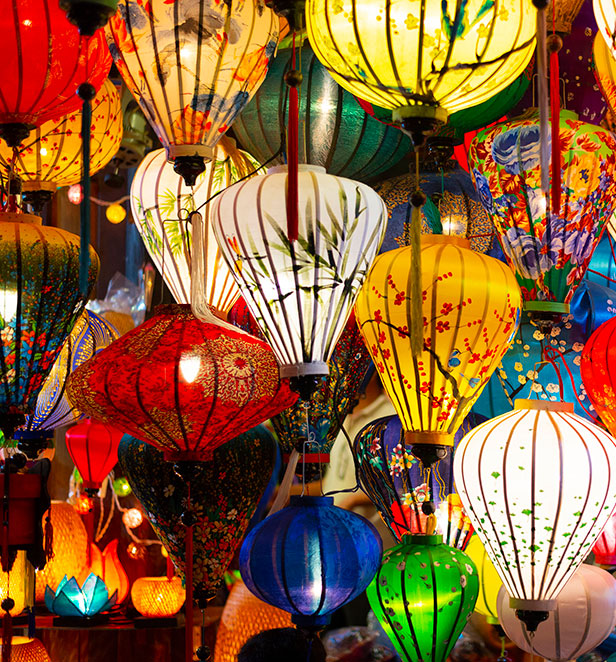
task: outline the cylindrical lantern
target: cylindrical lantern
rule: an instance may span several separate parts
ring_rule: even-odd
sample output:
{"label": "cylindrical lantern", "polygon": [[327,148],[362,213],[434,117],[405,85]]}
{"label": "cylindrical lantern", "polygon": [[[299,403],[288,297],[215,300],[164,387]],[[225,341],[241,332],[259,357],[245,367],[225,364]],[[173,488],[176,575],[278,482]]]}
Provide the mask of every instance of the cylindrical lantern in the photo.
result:
{"label": "cylindrical lantern", "polygon": [[17,551],[16,557],[10,572],[6,573],[0,570],[0,602],[9,596],[14,602],[14,606],[10,611],[11,616],[17,616],[22,612],[31,598],[30,595],[31,585],[29,579],[29,573],[27,568],[26,551]]}
{"label": "cylindrical lantern", "polygon": [[479,591],[477,600],[474,610],[485,617],[489,624],[498,624],[497,602],[500,589],[503,585],[501,580],[486,552],[485,548],[477,535],[473,535],[464,551],[472,560],[477,570],[479,581]]}
{"label": "cylindrical lantern", "polygon": [[170,4],[165,0],[152,0],[147,6],[128,0],[120,0],[118,10],[106,28],[111,52],[122,77],[167,151],[167,158],[175,162],[176,171],[184,177],[188,185],[194,184],[196,176],[204,170],[204,158],[209,161],[214,157],[214,147],[262,82],[277,45],[279,20],[270,8],[251,2],[212,4],[203,0],[192,3]]}
{"label": "cylindrical lantern", "polygon": [[521,295],[512,272],[504,263],[470,250],[468,240],[443,235],[422,235],[421,240],[421,288],[423,292],[423,351],[416,357],[412,357],[409,280],[414,276],[411,261],[411,248],[407,246],[381,254],[377,259],[359,295],[356,306],[357,319],[384,386],[406,430],[405,443],[426,459],[453,445],[454,435],[508,349],[519,322]]}
{"label": "cylindrical lantern", "polygon": [[435,662],[444,662],[471,615],[478,593],[478,581],[477,572],[470,558],[463,552],[443,544],[440,535],[413,535],[404,537],[402,543],[386,551],[381,566],[366,593],[374,613],[400,656],[403,662],[413,662],[424,660]]}
{"label": "cylindrical lantern", "polygon": [[355,299],[382,241],[386,220],[384,203],[372,189],[360,183],[326,174],[321,166],[299,165],[298,240],[290,243],[287,234],[287,216],[285,199],[288,177],[287,166],[271,167],[267,175],[237,184],[227,189],[213,201],[212,212],[213,229],[223,254],[236,280],[247,305],[265,337],[272,347],[281,366],[281,374],[308,382],[328,372],[327,364],[350,313]]}
{"label": "cylindrical lantern", "polygon": [[510,606],[506,591],[503,587],[498,595],[498,618],[507,636],[519,647],[527,652],[555,662],[563,662],[577,659],[599,646],[612,632],[616,623],[616,579],[606,571],[591,565],[582,564],[566,583],[556,600],[556,605],[546,621],[539,624],[535,633],[529,633]]}
{"label": "cylindrical lantern", "polygon": [[226,602],[218,625],[214,655],[214,662],[236,662],[238,653],[245,642],[253,636],[263,631],[278,628],[291,627],[291,617],[289,613],[264,602],[251,593],[242,581],[238,580],[232,587]]}
{"label": "cylindrical lantern", "polygon": [[293,496],[289,506],[268,517],[252,529],[246,537],[240,552],[240,570],[247,587],[261,600],[291,613],[293,623],[302,627],[320,627],[329,623],[331,613],[363,592],[376,573],[381,559],[382,545],[379,535],[371,524],[363,518],[333,505],[333,497],[301,497]]}
{"label": "cylindrical lantern", "polygon": [[616,565],[616,514],[613,514],[597,540],[592,550],[597,564],[609,566]]}
{"label": "cylindrical lantern", "polygon": [[135,580],[131,589],[131,598],[134,608],[143,616],[149,618],[163,618],[175,615],[181,608],[185,601],[186,593],[183,587],[181,578],[176,576],[170,579],[164,577],[140,577]]}
{"label": "cylindrical lantern", "polygon": [[[21,636],[17,637],[12,637],[11,644],[11,662],[52,662],[44,646],[40,640]],[[2,646],[0,642],[0,653],[2,650]]]}
{"label": "cylindrical lantern", "polygon": [[475,428],[460,442],[454,458],[454,479],[462,501],[484,546],[511,598],[511,606],[520,612],[521,619],[529,612],[533,616],[526,619],[529,629],[537,625],[532,620],[555,608],[557,596],[588,553],[610,516],[616,502],[616,441],[601,428],[574,414],[572,404],[537,400],[517,400],[513,411],[494,418]]}

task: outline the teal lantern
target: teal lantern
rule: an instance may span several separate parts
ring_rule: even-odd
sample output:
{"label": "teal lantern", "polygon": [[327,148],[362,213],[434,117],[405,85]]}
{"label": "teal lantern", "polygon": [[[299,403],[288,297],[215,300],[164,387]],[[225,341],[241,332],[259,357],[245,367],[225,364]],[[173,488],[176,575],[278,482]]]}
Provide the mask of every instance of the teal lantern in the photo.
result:
{"label": "teal lantern", "polygon": [[381,567],[367,590],[367,595],[372,609],[401,658],[403,662],[444,662],[466,624],[478,598],[479,582],[477,571],[470,557],[463,552],[443,544],[441,535],[410,535],[404,537],[401,543],[385,552]]}
{"label": "teal lantern", "polygon": [[[352,96],[338,85],[315,56],[306,41],[301,47],[301,70],[303,79],[299,92],[299,127],[300,161],[325,167],[328,173],[362,181],[371,180],[398,164],[412,149],[410,140],[398,129],[368,116]],[[292,49],[282,49],[270,65],[268,75],[254,97],[234,122],[233,131],[241,146],[261,162],[269,161],[280,152],[273,164],[283,164],[286,160],[282,152],[288,120],[288,88],[283,77],[291,67]]]}

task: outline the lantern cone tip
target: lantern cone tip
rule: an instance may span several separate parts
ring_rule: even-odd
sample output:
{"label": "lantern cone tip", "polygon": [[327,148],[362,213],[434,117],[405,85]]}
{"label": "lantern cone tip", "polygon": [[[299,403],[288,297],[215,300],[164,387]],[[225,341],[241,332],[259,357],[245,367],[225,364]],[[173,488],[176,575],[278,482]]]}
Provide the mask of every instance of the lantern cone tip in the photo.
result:
{"label": "lantern cone tip", "polygon": [[538,611],[523,609],[517,609],[515,612],[517,618],[524,623],[528,632],[532,633],[536,632],[538,625],[548,619],[549,613],[548,611]]}

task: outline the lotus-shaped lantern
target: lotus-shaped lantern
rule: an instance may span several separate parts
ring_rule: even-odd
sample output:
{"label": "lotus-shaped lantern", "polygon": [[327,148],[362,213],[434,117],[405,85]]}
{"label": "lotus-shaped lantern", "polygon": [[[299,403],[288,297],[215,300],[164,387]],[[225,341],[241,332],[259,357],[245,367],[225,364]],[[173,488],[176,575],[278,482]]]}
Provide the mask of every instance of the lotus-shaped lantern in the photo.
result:
{"label": "lotus-shaped lantern", "polygon": [[108,590],[103,580],[95,574],[90,573],[81,587],[75,577],[69,578],[65,575],[58,586],[55,592],[47,585],[45,592],[45,603],[50,612],[66,617],[92,617],[101,612],[108,610],[116,603],[117,595],[117,590],[109,597]]}

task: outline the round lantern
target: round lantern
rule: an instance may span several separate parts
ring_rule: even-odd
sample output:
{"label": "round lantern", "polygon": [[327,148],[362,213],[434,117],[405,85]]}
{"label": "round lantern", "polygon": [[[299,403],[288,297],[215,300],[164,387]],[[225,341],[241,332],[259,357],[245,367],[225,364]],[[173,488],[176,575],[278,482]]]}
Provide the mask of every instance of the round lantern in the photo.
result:
{"label": "round lantern", "polygon": [[604,566],[609,566],[616,565],[616,512],[612,516],[597,539],[592,551],[597,564]]}
{"label": "round lantern", "polygon": [[106,477],[112,470],[118,459],[117,452],[123,433],[106,424],[89,419],[85,419],[76,425],[68,429],[66,433],[66,447],[83,480],[83,487],[87,490],[97,491]]}
{"label": "round lantern", "polygon": [[[0,376],[3,386],[0,390],[0,422],[6,437],[10,437],[20,421],[15,412],[30,413],[35,410],[38,395],[48,374],[51,370],[64,342],[77,320],[87,300],[79,291],[79,237],[58,228],[42,226],[40,218],[32,215],[0,213]],[[98,257],[90,247],[89,287],[92,287],[98,273]],[[9,413],[13,417],[14,426],[9,425]]]}
{"label": "round lantern", "polygon": [[168,159],[175,162],[176,172],[182,175],[189,187],[204,168],[204,160],[214,159],[214,147],[262,82],[277,45],[279,20],[270,8],[250,2],[208,5],[206,23],[204,23],[204,6],[200,3],[169,4],[166,0],[153,0],[146,6],[126,0],[120,0],[117,12],[106,27],[110,49],[122,78],[137,101],[167,152]]}
{"label": "round lantern", "polygon": [[176,576],[170,579],[163,577],[140,577],[135,580],[131,589],[131,598],[134,608],[143,616],[149,618],[163,618],[175,615],[181,608],[185,601],[186,593],[183,587],[181,578]]}
{"label": "round lantern", "polygon": [[113,224],[119,224],[125,219],[126,215],[126,210],[122,205],[118,204],[112,204],[107,207],[106,212],[106,217],[109,222]]}
{"label": "round lantern", "polygon": [[[61,118],[49,121],[32,131],[28,139],[19,146],[17,153],[4,142],[0,142],[0,167],[7,172],[11,171],[22,180],[22,189],[27,201],[36,206],[48,200],[58,187],[75,185],[81,180],[83,167],[81,130],[82,122],[81,111],[76,111]],[[92,119],[90,145],[90,175],[93,175],[107,165],[118,149],[122,138],[122,113],[119,94],[115,86],[110,80],[106,80],[92,102]]]}
{"label": "round lantern", "polygon": [[0,136],[11,146],[16,146],[28,136],[31,127],[76,111],[83,104],[76,93],[78,86],[86,80],[98,90],[107,76],[111,63],[111,58],[107,49],[103,33],[99,31],[90,39],[82,39],[76,27],[69,22],[55,0],[10,0],[0,17],[0,33],[5,35],[0,44],[0,60],[3,64],[3,75],[0,84]]}
{"label": "round lantern", "polygon": [[423,292],[423,351],[414,359],[411,349],[409,302],[409,280],[413,275],[409,246],[384,253],[377,258],[357,300],[356,315],[366,343],[372,354],[383,384],[406,430],[405,443],[428,464],[452,446],[456,432],[509,347],[518,325],[521,299],[513,273],[504,263],[470,250],[468,240],[440,235],[423,235],[421,239],[421,288]]}
{"label": "round lantern", "polygon": [[69,397],[78,402],[84,412],[99,421],[128,432],[163,450],[169,460],[210,461],[215,448],[293,404],[297,397],[281,379],[273,353],[263,341],[231,327],[201,322],[192,315],[189,306],[168,305],[157,308],[157,314],[107,347],[72,373],[68,388]]}
{"label": "round lantern", "polygon": [[[30,638],[23,636],[12,637],[11,644],[11,654],[10,658],[11,662],[52,662],[44,646],[40,640]],[[2,650],[2,645],[0,642],[0,653]]]}
{"label": "round lantern", "polygon": [[541,320],[569,311],[569,303],[577,286],[582,279],[605,224],[616,208],[616,139],[607,131],[597,126],[583,123],[571,112],[561,111],[560,128],[562,189],[560,208],[547,214],[545,197],[540,184],[539,129],[538,114],[526,116],[485,129],[471,143],[469,156],[476,187],[481,200],[492,219],[501,245],[509,263],[515,271],[523,293],[525,309],[534,314]]}
{"label": "round lantern", "polygon": [[48,560],[44,568],[36,572],[36,602],[43,602],[45,589],[48,584],[54,592],[65,575],[69,577],[78,577],[87,566],[88,548],[88,535],[81,518],[73,506],[69,503],[58,501],[52,501],[50,509],[51,523],[53,531],[52,558]]}
{"label": "round lantern", "polygon": [[616,502],[616,441],[601,428],[574,414],[572,404],[537,400],[516,400],[515,409],[475,428],[460,442],[454,458],[454,479],[462,501],[484,546],[511,598],[511,605],[532,630],[546,613],[556,607],[555,599],[588,553],[610,516]]}
{"label": "round lantern", "polygon": [[286,627],[291,627],[291,618],[289,613],[268,604],[259,599],[250,592],[242,581],[238,580],[233,585],[226,602],[218,625],[214,655],[214,662],[236,662],[238,653],[245,642],[253,636],[267,630]]}
{"label": "round lantern", "polygon": [[498,614],[501,625],[506,634],[518,647],[527,652],[555,662],[563,662],[577,659],[599,646],[612,632],[616,623],[616,580],[606,571],[591,565],[582,564],[567,582],[557,597],[555,609],[551,612],[546,621],[539,624],[535,633],[529,633],[509,605],[509,597],[503,587],[498,597]]}
{"label": "round lantern", "polygon": [[315,377],[328,374],[327,362],[343,330],[355,299],[381,243],[385,229],[385,207],[379,196],[370,188],[360,183],[326,174],[321,166],[299,165],[298,241],[290,242],[287,235],[287,216],[285,198],[288,174],[286,165],[271,168],[265,176],[237,184],[227,189],[214,200],[212,208],[213,229],[224,257],[236,280],[248,307],[280,363],[282,376],[297,378],[305,400],[316,387]]}
{"label": "round lantern", "polygon": [[291,613],[291,621],[301,627],[322,627],[329,623],[331,613],[362,593],[375,575],[381,559],[382,543],[375,529],[366,519],[333,505],[333,497],[311,497],[293,496],[289,506],[268,517],[252,529],[245,539],[240,552],[240,567],[242,578],[252,593],[262,600]]}
{"label": "round lantern", "polygon": [[499,593],[503,584],[481,541],[477,535],[473,535],[464,551],[471,559],[476,567],[479,579],[479,591],[477,601],[474,610],[485,617],[489,624],[499,624],[497,608],[497,604]]}
{"label": "round lantern", "polygon": [[154,150],[145,157],[137,169],[131,185],[130,194],[132,216],[151,258],[177,302],[183,304],[191,302],[191,272],[195,243],[193,234],[195,230],[189,218],[189,213],[199,209],[207,230],[201,242],[202,248],[204,280],[193,285],[201,297],[194,305],[207,304],[221,313],[227,313],[239,295],[239,291],[223,259],[210,227],[209,204],[203,206],[210,198],[258,168],[259,164],[246,153],[236,149],[231,139],[223,137],[215,149],[214,157],[192,187],[187,186],[168,161],[164,150]]}
{"label": "round lantern", "polygon": [[419,118],[421,131],[432,123],[444,123],[448,113],[477,105],[506,87],[523,72],[534,52],[536,23],[534,8],[521,0],[497,0],[488,7],[480,0],[473,0],[464,4],[429,0],[419,9],[412,1],[370,0],[359,6],[351,0],[307,0],[306,15],[308,36],[317,56],[339,84],[356,96],[378,106],[394,110],[394,119],[403,122]]}
{"label": "round lantern", "polygon": [[14,606],[10,611],[11,616],[17,616],[24,610],[31,597],[30,573],[27,567],[26,551],[18,551],[9,573],[0,570],[0,602],[9,596],[14,602]]}
{"label": "round lantern", "polygon": [[412,535],[404,537],[402,543],[386,551],[381,566],[367,591],[368,598],[375,615],[403,661],[429,660],[433,662],[444,662],[471,615],[478,593],[478,576],[472,561],[465,553],[443,544],[440,535]]}
{"label": "round lantern", "polygon": [[[412,149],[409,139],[397,129],[368,116],[354,98],[337,84],[315,56],[309,44],[305,41],[301,48],[301,57],[298,66],[304,76],[299,91],[299,121],[305,136],[303,141],[304,153],[300,150],[300,159],[310,164],[322,166],[331,174],[366,181],[395,166]],[[292,68],[292,49],[280,50],[270,66],[266,79],[253,98],[234,122],[233,131],[239,142],[262,163],[269,162],[279,152],[288,122],[288,99],[289,89],[284,80],[285,73]],[[283,155],[279,154],[278,163],[283,163]]]}

